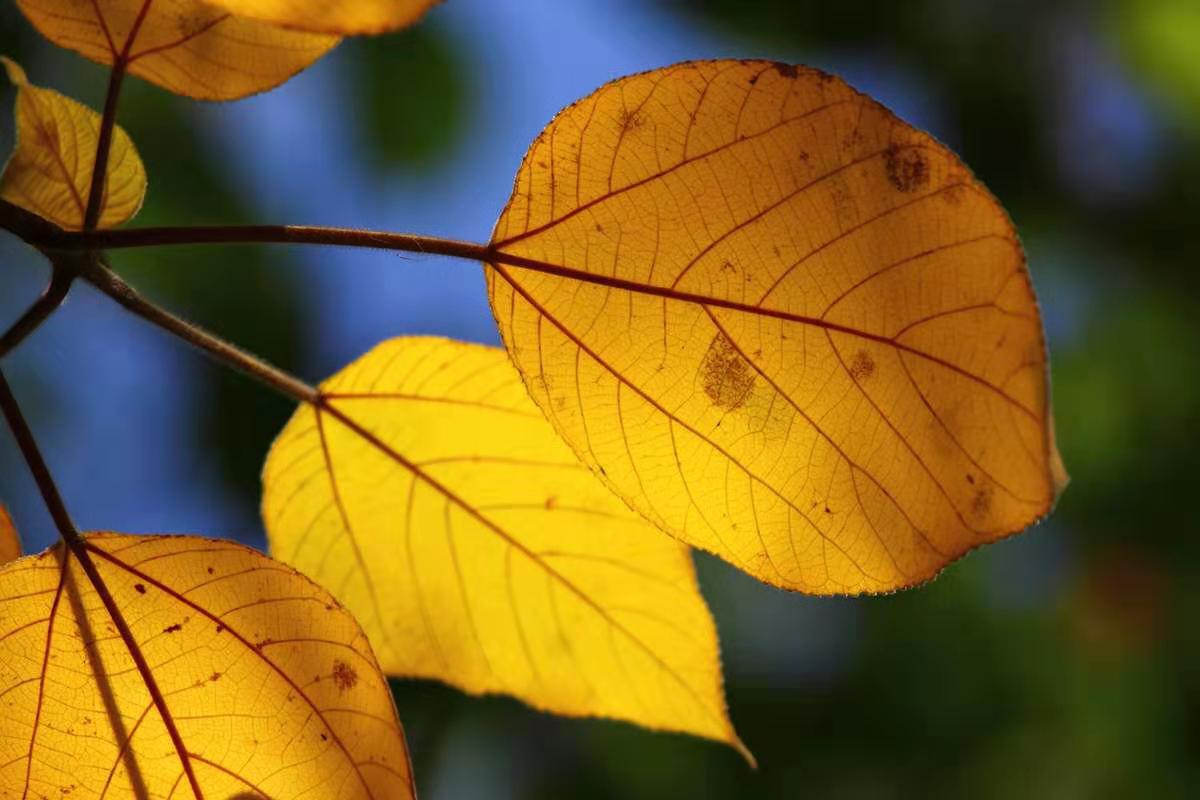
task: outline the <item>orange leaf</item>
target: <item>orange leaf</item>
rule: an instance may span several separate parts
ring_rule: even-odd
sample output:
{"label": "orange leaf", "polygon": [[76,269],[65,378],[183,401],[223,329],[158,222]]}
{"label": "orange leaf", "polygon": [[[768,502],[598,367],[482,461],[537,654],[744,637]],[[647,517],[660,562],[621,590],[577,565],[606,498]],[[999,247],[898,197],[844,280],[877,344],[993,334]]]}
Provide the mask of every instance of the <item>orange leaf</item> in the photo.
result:
{"label": "orange leaf", "polygon": [[10,515],[4,505],[0,503],[0,566],[22,556],[22,547],[19,537]]}
{"label": "orange leaf", "polygon": [[498,221],[491,246],[504,255],[488,271],[491,302],[507,347],[536,401],[573,448],[614,490],[659,526],[772,584],[815,593],[882,591],[919,583],[971,548],[1023,529],[1050,511],[1057,488],[1043,330],[1021,247],[1003,208],[948,149],[838,79],[815,70],[767,62],[691,62],[617,80],[562,112],[534,142],[517,176],[512,198]]}
{"label": "orange leaf", "polygon": [[139,797],[404,798],[413,796],[407,752],[388,686],[358,625],[325,591],[291,569],[236,543],[189,537],[156,537],[95,533],[83,538],[83,557],[61,545],[0,567],[0,700],[4,705],[4,735],[0,737],[0,797]]}
{"label": "orange leaf", "polygon": [[206,0],[209,4],[222,8],[240,17],[262,21],[293,29],[312,32],[344,35],[377,34],[396,30],[413,24],[441,0],[356,0],[352,2],[330,2],[326,0]]}
{"label": "orange leaf", "polygon": [[39,31],[52,42],[107,66],[120,59],[127,62],[129,72],[178,94],[210,101],[235,99],[276,87],[314,62],[338,43],[338,37],[285,30],[258,21],[238,18],[201,0],[16,0],[19,7]]}
{"label": "orange leaf", "polygon": [[[66,229],[82,230],[93,171],[100,126],[100,115],[83,105],[55,91],[30,85],[21,66],[0,55],[0,60],[18,91],[16,106],[16,147],[0,178],[0,197]],[[98,223],[101,228],[114,227],[131,219],[141,208],[147,186],[145,169],[133,143],[124,130],[117,125],[113,133]]]}
{"label": "orange leaf", "polygon": [[553,713],[624,719],[652,728],[686,732],[729,743],[750,758],[735,733],[725,710],[716,632],[697,585],[689,550],[647,523],[607,490],[558,438],[528,396],[502,349],[415,336],[383,343],[322,385],[323,405],[301,407],[273,447],[264,470],[263,512],[272,552],[323,581],[360,618],[388,673],[440,679],[472,693],[504,692]]}

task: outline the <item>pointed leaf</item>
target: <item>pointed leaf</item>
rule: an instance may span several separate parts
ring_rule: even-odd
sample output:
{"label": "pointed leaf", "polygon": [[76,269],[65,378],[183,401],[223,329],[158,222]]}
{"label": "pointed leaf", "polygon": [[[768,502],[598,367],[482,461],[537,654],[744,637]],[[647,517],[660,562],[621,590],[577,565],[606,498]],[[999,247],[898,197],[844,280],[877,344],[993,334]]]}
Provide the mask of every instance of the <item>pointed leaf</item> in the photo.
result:
{"label": "pointed leaf", "polygon": [[206,0],[211,4],[238,16],[278,25],[282,27],[312,32],[343,35],[376,34],[397,30],[413,24],[441,0],[357,0],[351,3],[325,0]]}
{"label": "pointed leaf", "polygon": [[970,549],[1021,530],[1050,511],[1057,487],[1042,326],[1022,251],[1010,221],[992,196],[949,150],[838,79],[815,70],[766,62],[715,61],[687,63],[615,81],[562,112],[536,140],[519,171],[511,200],[497,223],[492,246],[503,255],[488,271],[491,302],[507,346],[538,404],[579,455],[618,493],[659,526],[774,585],[816,593],[884,591],[921,582]]}
{"label": "pointed leaf", "polygon": [[338,43],[338,37],[285,30],[262,22],[239,18],[200,0],[16,0],[19,7],[43,36],[55,43],[108,66],[120,59],[126,62],[131,73],[178,94],[205,100],[232,100],[275,87],[306,68]]}
{"label": "pointed leaf", "polygon": [[10,515],[4,505],[0,503],[0,566],[22,556],[22,547],[19,537]]}
{"label": "pointed leaf", "polygon": [[61,545],[0,567],[0,697],[5,719],[0,745],[0,797],[404,798],[413,796],[406,748],[388,686],[357,623],[324,590],[286,566],[238,544],[192,537],[154,537],[96,533],[84,538],[84,550],[99,582],[93,582],[76,552]]}
{"label": "pointed leaf", "polygon": [[324,408],[301,407],[272,448],[264,473],[264,514],[272,553],[321,579],[360,618],[389,674],[437,678],[472,693],[506,692],[544,710],[576,716],[606,716],[717,739],[741,748],[725,711],[715,628],[698,590],[688,549],[651,527],[608,491],[569,451],[529,399],[515,370],[500,349],[430,338],[404,338],[382,344],[322,385]]}
{"label": "pointed leaf", "polygon": [[[82,229],[90,189],[101,119],[95,111],[55,91],[30,85],[22,68],[10,59],[0,56],[9,78],[17,88],[16,111],[16,146],[0,177],[0,197],[66,229]],[[147,187],[147,179],[143,164],[129,136],[118,125],[113,133],[99,220],[100,228],[117,226],[132,218],[141,207]]]}

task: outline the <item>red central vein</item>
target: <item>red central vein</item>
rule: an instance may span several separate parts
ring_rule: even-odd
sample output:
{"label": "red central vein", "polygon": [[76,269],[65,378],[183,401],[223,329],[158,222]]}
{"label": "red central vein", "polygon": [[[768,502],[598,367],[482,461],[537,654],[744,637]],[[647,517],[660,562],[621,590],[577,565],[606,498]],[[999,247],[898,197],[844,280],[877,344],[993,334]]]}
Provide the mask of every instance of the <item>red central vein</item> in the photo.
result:
{"label": "red central vein", "polygon": [[394,460],[420,480],[495,534],[559,582],[582,602],[596,612],[614,628],[626,636],[642,650],[683,688],[706,713],[723,725],[720,715],[713,712],[692,687],[657,653],[612,616],[592,598],[538,555],[482,513],[448,486],[439,481],[335,406],[326,403],[322,409],[383,453]]}
{"label": "red central vein", "polygon": [[200,787],[181,735],[150,667],[133,634],[89,554],[93,552],[107,558],[107,554],[89,543],[75,540],[70,546],[113,622],[147,689],[168,733],[196,799],[203,800],[204,794]]}
{"label": "red central vein", "polygon": [[[90,552],[158,589],[213,622],[221,625],[223,629],[254,653],[294,690],[297,696],[303,698],[319,719],[323,720],[333,742],[343,753],[358,777],[369,797],[374,797],[364,775],[337,731],[329,724],[322,711],[308,695],[281,667],[261,653],[249,640],[222,618],[184,596],[171,587],[90,543],[86,542],[80,548],[84,557]],[[186,772],[192,784],[197,800],[202,800],[203,796],[195,780],[190,761],[191,753],[184,748],[181,738],[176,741],[178,734],[171,716],[165,710],[165,701],[160,708],[178,750]],[[140,669],[145,665],[143,676],[149,685],[154,680],[139,649],[134,642],[130,648]],[[99,580],[99,585],[104,587],[101,598],[108,597],[108,602],[113,602],[103,582]],[[124,637],[128,629],[121,617],[118,627]],[[154,683],[154,692],[157,699],[163,697]],[[97,573],[94,584],[100,579]],[[95,572],[94,563],[91,569]]]}
{"label": "red central vein", "polygon": [[63,592],[70,555],[69,552],[64,552],[60,572],[59,583],[51,607],[48,619],[48,627],[39,683],[38,699],[32,729],[27,757],[25,781],[25,788],[22,796],[23,800],[28,796],[35,744],[40,724],[41,713],[43,706],[46,675],[49,664],[49,659],[53,636],[54,624],[58,608]]}
{"label": "red central vein", "polygon": [[636,281],[603,275],[500,251],[489,252],[489,264],[503,275],[506,281],[515,288],[520,283],[499,265],[511,266],[551,275],[601,285],[611,288],[708,307],[720,308],[773,318],[848,335],[882,344],[924,359],[951,371],[993,392],[1039,425],[1043,422],[1039,415],[993,383],[945,359],[882,335],[869,332],[816,317],[757,306],[717,297],[644,284]]}

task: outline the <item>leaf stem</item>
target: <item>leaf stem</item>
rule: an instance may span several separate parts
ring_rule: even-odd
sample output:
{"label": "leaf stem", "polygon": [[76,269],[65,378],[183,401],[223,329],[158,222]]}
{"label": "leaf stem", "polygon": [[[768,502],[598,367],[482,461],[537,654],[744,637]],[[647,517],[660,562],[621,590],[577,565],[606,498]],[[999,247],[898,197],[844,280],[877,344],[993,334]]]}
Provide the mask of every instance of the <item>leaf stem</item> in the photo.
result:
{"label": "leaf stem", "polygon": [[63,302],[67,297],[75,276],[67,270],[55,265],[52,272],[49,284],[38,299],[31,305],[13,325],[0,336],[0,359],[4,358],[23,341],[40,327]]}
{"label": "leaf stem", "polygon": [[82,277],[127,310],[210,355],[218,361],[234,368],[297,401],[320,406],[323,402],[319,391],[314,387],[292,376],[217,336],[175,315],[142,296],[98,259],[82,272]]}
{"label": "leaf stem", "polygon": [[45,504],[63,540],[73,548],[81,542],[78,531],[68,512],[47,465],[42,456],[32,432],[4,375],[0,369],[0,407],[43,498]]}
{"label": "leaf stem", "polygon": [[105,188],[107,167],[123,78],[126,72],[128,48],[127,44],[126,51],[114,59],[110,75],[97,143],[91,182],[84,219],[83,227],[85,231],[95,230],[99,220]]}
{"label": "leaf stem", "polygon": [[190,762],[188,752],[151,669],[132,632],[90,555],[89,546],[80,535],[70,516],[9,384],[0,369],[0,406],[40,490],[46,505],[70,553],[76,557],[112,620],[148,690],[182,762],[194,794],[198,799],[203,796]]}
{"label": "leaf stem", "polygon": [[195,226],[151,227],[83,232],[62,231],[53,235],[50,241],[36,241],[31,243],[62,249],[115,249],[171,245],[255,243],[262,244],[305,244],[355,247],[448,256],[474,260],[487,260],[492,254],[491,247],[477,243],[429,236],[332,227],[281,225],[250,225],[246,226]]}

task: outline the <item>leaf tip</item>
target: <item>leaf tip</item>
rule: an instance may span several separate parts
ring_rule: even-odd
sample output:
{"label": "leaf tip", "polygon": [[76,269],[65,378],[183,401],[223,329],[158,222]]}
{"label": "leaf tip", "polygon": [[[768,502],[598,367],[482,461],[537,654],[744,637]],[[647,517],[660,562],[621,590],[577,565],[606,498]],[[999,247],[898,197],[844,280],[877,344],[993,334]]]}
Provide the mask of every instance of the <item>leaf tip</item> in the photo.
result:
{"label": "leaf tip", "polygon": [[28,83],[26,73],[18,63],[6,56],[0,55],[0,63],[2,63],[9,79],[12,84],[17,87],[25,87]]}

